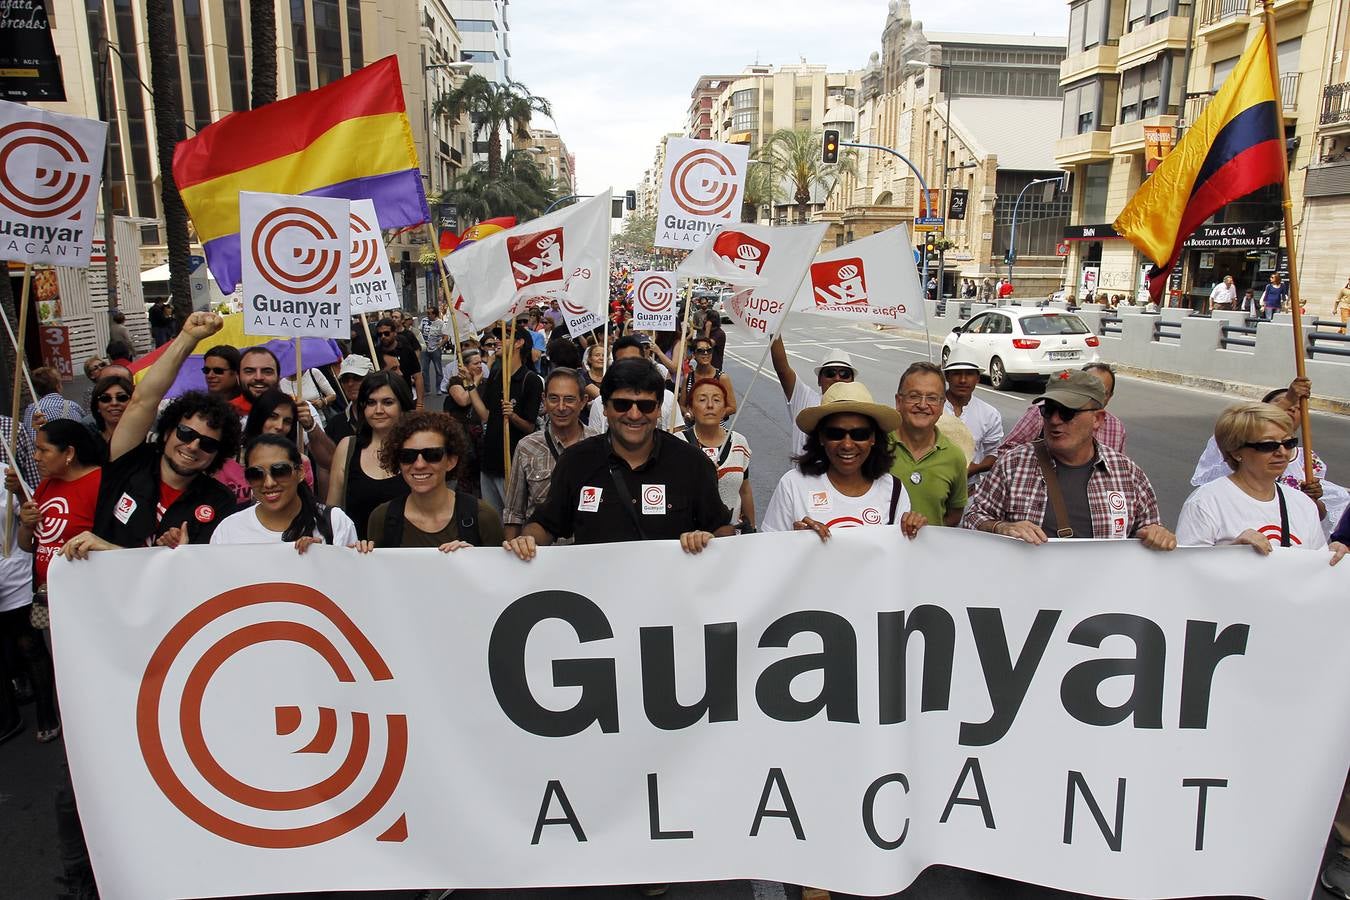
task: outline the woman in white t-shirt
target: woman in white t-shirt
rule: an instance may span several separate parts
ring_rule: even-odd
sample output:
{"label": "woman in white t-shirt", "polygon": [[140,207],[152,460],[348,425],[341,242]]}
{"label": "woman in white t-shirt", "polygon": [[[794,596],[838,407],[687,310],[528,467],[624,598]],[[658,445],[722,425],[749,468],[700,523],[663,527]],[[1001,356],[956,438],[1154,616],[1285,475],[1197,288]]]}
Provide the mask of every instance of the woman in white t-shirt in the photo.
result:
{"label": "woman in white t-shirt", "polygon": [[729,433],[721,424],[728,413],[729,391],[721,379],[696,379],[686,394],[685,415],[694,422],[676,433],[704,452],[717,468],[719,496],[732,514],[732,523],[739,529],[754,530],[755,508],[749,473],[751,454],[747,439],[737,431]]}
{"label": "woman in white t-shirt", "polygon": [[303,554],[313,543],[325,543],[337,546],[354,547],[358,540],[356,529],[350,518],[339,508],[321,506],[303,477],[301,454],[293,442],[279,435],[264,433],[250,439],[243,452],[244,476],[257,503],[223,519],[213,533],[210,543],[219,545],[294,542],[297,551]]}
{"label": "woman in white t-shirt", "polygon": [[899,523],[905,535],[912,539],[927,522],[926,517],[910,510],[910,500],[902,484],[889,474],[895,455],[887,436],[900,426],[899,414],[892,408],[875,403],[865,386],[856,382],[837,382],[829,387],[819,405],[801,411],[795,421],[807,438],[802,453],[795,458],[796,467],[783,474],[759,526],[761,531],[811,530],[827,541],[832,528]]}
{"label": "woman in white t-shirt", "polygon": [[[1220,415],[1215,428],[1215,442],[1232,473],[1209,482],[1196,489],[1183,505],[1176,530],[1180,546],[1211,546],[1219,544],[1248,544],[1262,554],[1269,554],[1273,544],[1317,550],[1328,549],[1316,503],[1304,493],[1280,481],[1299,443],[1292,433],[1292,423],[1286,411],[1272,404],[1248,402],[1229,407]],[[1332,566],[1337,563],[1348,549],[1338,542],[1330,544]]]}

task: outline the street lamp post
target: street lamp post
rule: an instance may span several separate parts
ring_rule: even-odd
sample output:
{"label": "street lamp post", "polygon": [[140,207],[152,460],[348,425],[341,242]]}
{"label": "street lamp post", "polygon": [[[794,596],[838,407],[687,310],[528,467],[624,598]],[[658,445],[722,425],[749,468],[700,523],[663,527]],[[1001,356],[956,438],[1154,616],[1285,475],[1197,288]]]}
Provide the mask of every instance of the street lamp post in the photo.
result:
{"label": "street lamp post", "polygon": [[[919,182],[923,201],[922,207],[926,217],[931,218],[933,216],[927,184],[920,171],[906,156],[891,148],[874,144],[844,141],[840,140],[839,146],[863,149],[869,149],[891,154],[906,164],[914,174]],[[922,253],[922,270],[923,287],[926,292],[929,272],[927,246],[925,241]]]}
{"label": "street lamp post", "polygon": [[1008,281],[1012,282],[1013,267],[1016,257],[1016,249],[1015,240],[1018,211],[1023,197],[1027,190],[1036,185],[1045,184],[1057,184],[1061,182],[1060,178],[1033,179],[1020,191],[1015,202],[1012,219],[1009,246],[1007,253]]}

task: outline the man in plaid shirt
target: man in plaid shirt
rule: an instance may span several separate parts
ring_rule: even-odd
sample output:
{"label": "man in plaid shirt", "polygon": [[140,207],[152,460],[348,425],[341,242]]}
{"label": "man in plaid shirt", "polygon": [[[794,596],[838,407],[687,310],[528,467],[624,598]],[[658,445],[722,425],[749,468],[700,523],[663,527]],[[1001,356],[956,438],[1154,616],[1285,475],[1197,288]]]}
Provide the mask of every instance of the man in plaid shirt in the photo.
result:
{"label": "man in plaid shirt", "polygon": [[1042,442],[1064,499],[1066,521],[1060,522],[1052,506],[1038,453],[1042,441],[1016,446],[1002,455],[978,487],[962,523],[963,527],[1014,537],[1032,544],[1046,543],[1048,534],[1079,538],[1136,538],[1152,549],[1169,550],[1176,548],[1176,536],[1161,524],[1156,497],[1146,474],[1122,453],[1101,442],[1097,436],[1104,420],[1107,395],[1103,381],[1086,371],[1065,371],[1053,376],[1043,396],[1036,401],[1044,421]]}

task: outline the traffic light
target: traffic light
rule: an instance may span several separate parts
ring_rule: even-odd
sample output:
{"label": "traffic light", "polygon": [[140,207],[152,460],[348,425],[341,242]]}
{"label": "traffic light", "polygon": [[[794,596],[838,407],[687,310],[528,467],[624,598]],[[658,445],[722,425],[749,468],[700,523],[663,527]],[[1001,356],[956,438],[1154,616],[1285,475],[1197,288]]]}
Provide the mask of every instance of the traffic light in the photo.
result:
{"label": "traffic light", "polygon": [[1013,252],[1010,248],[1009,250],[1005,251],[1004,261],[1003,259],[1004,264],[1009,266],[1013,265],[1015,257]]}
{"label": "traffic light", "polygon": [[935,252],[936,244],[936,234],[930,231],[926,232],[924,240],[926,249],[931,253]]}
{"label": "traffic light", "polygon": [[636,209],[637,195],[635,190],[627,190],[625,193],[625,206],[628,211],[633,211]]}
{"label": "traffic light", "polygon": [[839,145],[839,130],[828,129],[824,131],[822,147],[822,162],[826,164],[836,164],[838,161]]}

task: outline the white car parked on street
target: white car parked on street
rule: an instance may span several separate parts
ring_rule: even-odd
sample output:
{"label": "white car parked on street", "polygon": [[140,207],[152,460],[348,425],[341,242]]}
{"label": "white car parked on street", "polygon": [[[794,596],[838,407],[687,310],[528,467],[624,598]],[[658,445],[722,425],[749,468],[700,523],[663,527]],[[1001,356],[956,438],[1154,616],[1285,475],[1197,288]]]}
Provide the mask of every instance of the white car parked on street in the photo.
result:
{"label": "white car parked on street", "polygon": [[1008,389],[1014,380],[1037,380],[1043,382],[1055,372],[1099,361],[1100,341],[1077,315],[1053,308],[1000,307],[982,312],[955,328],[945,339],[941,356],[944,365],[951,359],[976,363],[989,378],[991,386],[1000,390]]}

